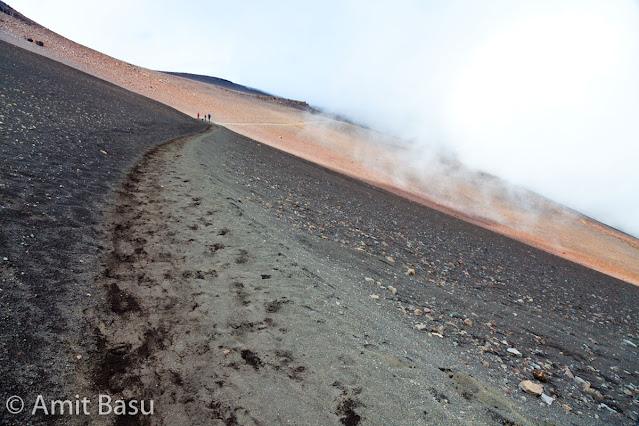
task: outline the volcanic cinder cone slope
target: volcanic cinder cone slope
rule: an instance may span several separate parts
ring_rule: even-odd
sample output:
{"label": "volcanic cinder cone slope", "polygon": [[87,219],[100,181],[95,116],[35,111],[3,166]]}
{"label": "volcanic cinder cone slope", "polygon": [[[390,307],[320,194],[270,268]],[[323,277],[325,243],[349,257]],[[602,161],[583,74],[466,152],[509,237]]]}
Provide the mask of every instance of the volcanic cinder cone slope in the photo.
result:
{"label": "volcanic cinder cone slope", "polygon": [[[639,284],[639,240],[531,193],[482,174],[465,170],[462,164],[450,164],[433,173],[423,170],[423,165],[414,164],[404,156],[403,142],[375,132],[321,115],[309,113],[298,107],[303,103],[285,102],[275,97],[254,96],[193,80],[153,71],[117,60],[70,41],[28,20],[0,13],[2,25],[1,37],[126,88],[171,106],[191,116],[197,113],[211,113],[213,121],[239,133],[345,174],[358,178],[401,195],[573,261],[635,284]],[[44,48],[25,41],[28,37],[45,42]]]}
{"label": "volcanic cinder cone slope", "polygon": [[[2,298],[0,331],[3,361],[2,397],[20,393],[29,404],[39,392],[56,399],[105,394],[114,398],[155,400],[156,411],[152,417],[67,416],[62,423],[209,424],[634,424],[637,414],[639,288],[274,148],[217,125],[195,135],[161,144],[165,139],[200,130],[203,125],[170,108],[18,48],[0,42],[2,79],[2,199]],[[295,113],[280,101],[219,90],[212,99],[227,99],[228,105],[290,118]],[[520,381],[534,380],[553,401],[551,407],[519,389]],[[51,418],[10,415],[0,410],[3,424],[47,423]],[[311,119],[336,124],[334,139],[346,141],[344,125],[313,114]],[[152,72],[136,68],[133,75],[155,76]],[[347,125],[351,135],[360,137],[362,130]],[[238,128],[269,129],[244,122]],[[319,154],[336,155],[333,144]],[[117,61],[104,63],[131,69]]]}

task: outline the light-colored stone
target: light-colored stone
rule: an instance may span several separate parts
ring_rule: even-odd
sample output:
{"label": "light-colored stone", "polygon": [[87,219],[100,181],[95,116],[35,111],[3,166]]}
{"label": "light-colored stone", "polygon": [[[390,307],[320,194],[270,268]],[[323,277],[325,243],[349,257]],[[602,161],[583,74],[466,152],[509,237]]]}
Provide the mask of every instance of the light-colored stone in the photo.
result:
{"label": "light-colored stone", "polygon": [[566,376],[571,379],[575,379],[573,378],[575,377],[571,371],[568,367],[565,367],[563,371]]}
{"label": "light-colored stone", "polygon": [[574,382],[584,387],[585,388],[587,388],[591,386],[590,382],[587,381],[578,376],[575,376],[573,380],[574,380]]}
{"label": "light-colored stone", "polygon": [[542,392],[541,397],[542,401],[546,403],[549,407],[554,402],[554,398],[543,393]]}
{"label": "light-colored stone", "polygon": [[617,413],[617,411],[611,408],[607,405],[605,403],[601,403],[599,406],[599,408],[603,408],[606,409],[612,413]]}
{"label": "light-colored stone", "polygon": [[374,300],[379,300],[380,296],[375,294],[371,294],[369,297]]}
{"label": "light-colored stone", "polygon": [[539,384],[533,383],[533,382],[529,380],[525,380],[519,383],[519,388],[523,391],[527,393],[535,396],[539,396],[542,395],[543,391],[543,386]]}
{"label": "light-colored stone", "polygon": [[522,357],[522,353],[516,349],[514,348],[507,348],[507,352],[512,355],[518,357]]}

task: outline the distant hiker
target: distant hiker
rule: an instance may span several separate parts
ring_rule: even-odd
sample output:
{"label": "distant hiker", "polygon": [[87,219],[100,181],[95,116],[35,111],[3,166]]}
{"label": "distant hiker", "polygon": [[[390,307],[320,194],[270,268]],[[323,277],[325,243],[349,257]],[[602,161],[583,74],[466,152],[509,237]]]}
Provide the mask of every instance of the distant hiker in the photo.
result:
{"label": "distant hiker", "polygon": [[197,116],[198,121],[200,118],[200,114],[198,111]]}
{"label": "distant hiker", "polygon": [[211,114],[208,114],[208,120],[210,123],[211,119]]}

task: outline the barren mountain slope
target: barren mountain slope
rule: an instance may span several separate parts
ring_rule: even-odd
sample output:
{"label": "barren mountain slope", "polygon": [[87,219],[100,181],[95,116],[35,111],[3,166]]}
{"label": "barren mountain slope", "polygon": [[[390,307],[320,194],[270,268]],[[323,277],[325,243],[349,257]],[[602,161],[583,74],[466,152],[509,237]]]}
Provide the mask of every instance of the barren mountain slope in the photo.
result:
{"label": "barren mountain slope", "polygon": [[[320,115],[314,114],[276,102],[271,98],[240,93],[203,83],[149,70],[114,59],[66,39],[34,23],[0,12],[0,38],[56,59],[123,87],[171,106],[192,116],[199,112],[212,115],[213,121],[239,133],[343,173],[363,180],[552,253],[635,284],[639,284],[639,241],[627,235],[527,191],[511,187],[503,182],[466,169],[461,165],[445,161],[436,171],[424,170],[424,165],[413,164],[403,142],[378,133]],[[44,47],[29,43],[26,38],[43,41]]]}

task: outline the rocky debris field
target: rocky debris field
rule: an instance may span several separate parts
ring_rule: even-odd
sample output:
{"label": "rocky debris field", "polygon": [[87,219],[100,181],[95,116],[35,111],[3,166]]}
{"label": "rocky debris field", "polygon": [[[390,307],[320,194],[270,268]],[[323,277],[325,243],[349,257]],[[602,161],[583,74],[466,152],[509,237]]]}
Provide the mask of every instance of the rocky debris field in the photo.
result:
{"label": "rocky debris field", "polygon": [[[20,395],[26,398],[35,394],[60,395],[61,389],[72,384],[77,352],[83,344],[82,323],[78,320],[84,308],[94,303],[91,298],[93,275],[97,266],[97,251],[101,238],[102,208],[108,200],[113,188],[144,151],[165,140],[201,130],[203,125],[172,109],[60,64],[0,41],[0,276],[0,373],[1,377],[0,396]],[[14,417],[6,418],[4,408],[0,413],[0,422],[17,421]]]}
{"label": "rocky debris field", "polygon": [[[426,336],[435,336],[447,342],[451,350],[462,355],[461,362],[481,370],[488,383],[516,399],[526,400],[530,404],[543,404],[572,413],[575,423],[604,417],[611,422],[636,422],[639,411],[639,327],[639,288],[377,189],[245,140],[238,136],[233,145],[231,170],[241,176],[252,195],[244,202],[259,203],[288,228],[308,238],[325,240],[327,257],[334,251],[348,250],[370,261],[376,266],[359,279],[368,286],[371,299],[397,312],[397,318]],[[518,385],[530,380],[543,390],[540,398],[528,398]],[[471,399],[479,397],[470,391],[464,395]]]}
{"label": "rocky debris field", "polygon": [[97,347],[86,354],[94,387],[124,400],[142,396],[157,403],[156,417],[135,416],[135,423],[192,424],[458,424],[635,424],[637,415],[637,288],[283,153],[215,125],[211,131],[193,139],[165,145],[146,154],[127,177],[113,206],[97,290],[105,302],[87,315],[87,322],[95,323]]}

